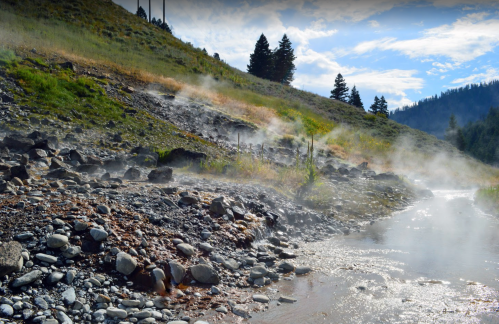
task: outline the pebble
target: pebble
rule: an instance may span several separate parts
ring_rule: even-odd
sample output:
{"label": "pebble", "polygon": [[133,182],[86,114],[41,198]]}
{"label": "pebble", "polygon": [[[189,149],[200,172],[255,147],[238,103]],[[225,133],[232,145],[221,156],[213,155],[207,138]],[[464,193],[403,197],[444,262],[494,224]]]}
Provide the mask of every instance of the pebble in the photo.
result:
{"label": "pebble", "polygon": [[264,295],[258,294],[256,294],[252,296],[253,300],[257,302],[264,303],[269,303],[270,301],[269,297],[268,297]]}
{"label": "pebble", "polygon": [[64,235],[58,234],[54,234],[47,239],[47,246],[50,248],[60,248],[68,244],[68,237]]}
{"label": "pebble", "polygon": [[28,273],[21,277],[14,280],[12,284],[13,287],[19,287],[30,284],[38,279],[42,276],[42,271],[38,270],[35,270]]}
{"label": "pebble", "polygon": [[56,263],[57,261],[57,257],[54,256],[41,253],[39,253],[34,256],[39,260],[43,262],[52,263]]}
{"label": "pebble", "polygon": [[182,243],[177,245],[177,249],[178,249],[183,253],[188,256],[191,256],[195,254],[195,249],[191,245],[184,243]]}
{"label": "pebble", "polygon": [[116,270],[121,273],[125,275],[130,275],[135,269],[137,265],[137,261],[130,255],[124,252],[121,252],[117,254],[116,263]]}
{"label": "pebble", "polygon": [[297,268],[296,266],[295,273],[300,275],[308,273],[311,271],[311,268],[307,266],[298,266]]}
{"label": "pebble", "polygon": [[116,317],[121,319],[125,319],[128,315],[126,310],[121,309],[113,307],[110,307],[106,309],[106,313],[109,317],[113,318]]}
{"label": "pebble", "polygon": [[0,315],[3,316],[8,317],[12,317],[14,314],[14,310],[12,306],[7,304],[1,304],[0,307]]}
{"label": "pebble", "polygon": [[279,302],[292,303],[296,302],[297,300],[297,299],[287,296],[283,295],[279,297]]}
{"label": "pebble", "polygon": [[108,235],[108,234],[105,230],[97,228],[93,228],[90,230],[90,234],[95,241],[103,241],[107,239]]}

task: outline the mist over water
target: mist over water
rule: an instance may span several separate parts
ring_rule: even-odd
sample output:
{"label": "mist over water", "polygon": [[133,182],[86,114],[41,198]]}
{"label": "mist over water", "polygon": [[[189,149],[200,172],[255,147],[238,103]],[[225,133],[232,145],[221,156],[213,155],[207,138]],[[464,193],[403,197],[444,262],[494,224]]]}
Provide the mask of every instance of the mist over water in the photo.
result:
{"label": "mist over water", "polygon": [[252,322],[259,323],[499,323],[498,303],[499,273],[499,220],[478,210],[473,204],[473,190],[436,190],[434,198],[420,202],[406,210],[368,227],[363,231],[346,236],[339,236],[325,242],[308,244],[299,262],[313,265],[317,270],[314,274],[279,284],[279,294],[292,295],[299,300],[295,305],[282,305],[260,314],[256,314]]}

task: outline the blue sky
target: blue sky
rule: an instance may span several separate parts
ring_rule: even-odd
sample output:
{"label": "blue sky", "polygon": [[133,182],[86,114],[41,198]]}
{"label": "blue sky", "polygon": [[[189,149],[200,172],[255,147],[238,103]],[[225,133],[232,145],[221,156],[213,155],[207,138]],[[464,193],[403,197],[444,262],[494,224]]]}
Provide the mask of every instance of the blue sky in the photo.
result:
{"label": "blue sky", "polygon": [[[372,104],[375,95],[385,95],[390,110],[458,86],[499,79],[499,59],[495,52],[499,42],[499,0],[434,0],[430,1],[372,0],[329,1],[319,0],[264,1],[260,0],[214,0],[168,0],[166,4],[166,20],[174,29],[174,35],[201,48],[206,48],[210,54],[216,52],[230,65],[245,71],[256,42],[261,33],[265,34],[272,48],[277,46],[284,33],[291,39],[297,57],[294,87],[329,97],[336,75],[341,72],[350,89],[356,84],[366,109]],[[153,17],[162,18],[162,0],[151,0]],[[134,13],[137,8],[137,0],[113,0]],[[148,11],[149,1],[143,0],[139,3]]]}

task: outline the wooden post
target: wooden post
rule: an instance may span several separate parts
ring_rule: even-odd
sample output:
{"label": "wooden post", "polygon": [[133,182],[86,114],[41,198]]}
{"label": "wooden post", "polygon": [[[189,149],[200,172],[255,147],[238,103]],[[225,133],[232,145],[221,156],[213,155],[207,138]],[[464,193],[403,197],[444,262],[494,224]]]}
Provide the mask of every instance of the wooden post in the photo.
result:
{"label": "wooden post", "polygon": [[151,23],[151,0],[149,0],[149,23]]}

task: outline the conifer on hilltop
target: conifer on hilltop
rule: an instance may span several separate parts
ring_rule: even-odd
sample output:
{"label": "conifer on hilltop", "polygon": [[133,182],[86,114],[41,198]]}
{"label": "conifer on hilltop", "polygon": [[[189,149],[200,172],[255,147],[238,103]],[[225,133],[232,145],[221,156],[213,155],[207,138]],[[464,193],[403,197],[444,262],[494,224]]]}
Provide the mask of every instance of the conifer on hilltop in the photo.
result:
{"label": "conifer on hilltop", "polygon": [[364,107],[360,97],[360,95],[356,88],[355,84],[351,91],[348,101],[349,104],[363,109]]}
{"label": "conifer on hilltop", "polygon": [[296,58],[294,54],[294,50],[290,41],[286,34],[284,34],[281,41],[279,43],[279,47],[274,51],[273,56],[273,64],[271,72],[271,80],[285,85],[289,85],[294,79],[294,72],[296,69],[294,63],[293,63]]}
{"label": "conifer on hilltop", "polygon": [[375,95],[374,102],[370,107],[369,112],[370,112],[375,115],[380,111],[380,100],[377,95],[376,97]]}
{"label": "conifer on hilltop", "polygon": [[389,115],[387,102],[386,101],[384,97],[385,96],[382,96],[379,101],[378,112],[379,113],[384,115],[388,118]]}
{"label": "conifer on hilltop", "polygon": [[334,89],[332,91],[331,89],[331,94],[330,98],[346,102],[348,96],[348,92],[349,88],[346,86],[346,82],[340,72],[335,79]]}
{"label": "conifer on hilltop", "polygon": [[269,47],[269,44],[264,34],[262,33],[255,46],[255,50],[250,56],[250,62],[247,66],[248,73],[261,78],[269,79],[271,74],[273,57],[272,52]]}
{"label": "conifer on hilltop", "polygon": [[138,9],[138,10],[136,14],[139,17],[147,20],[147,14],[145,10],[144,10],[142,6],[141,5]]}

